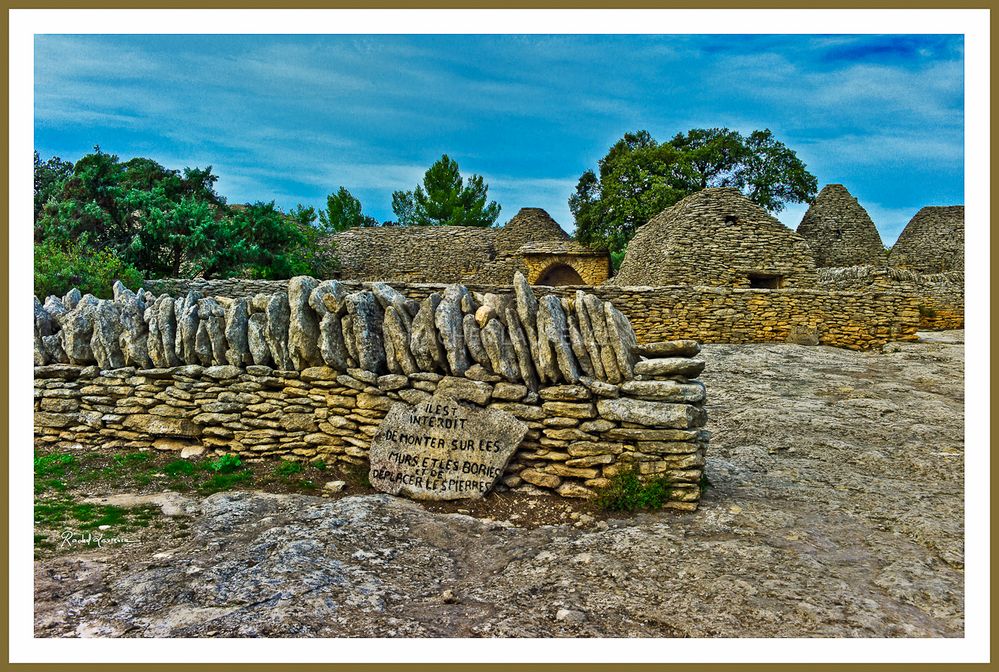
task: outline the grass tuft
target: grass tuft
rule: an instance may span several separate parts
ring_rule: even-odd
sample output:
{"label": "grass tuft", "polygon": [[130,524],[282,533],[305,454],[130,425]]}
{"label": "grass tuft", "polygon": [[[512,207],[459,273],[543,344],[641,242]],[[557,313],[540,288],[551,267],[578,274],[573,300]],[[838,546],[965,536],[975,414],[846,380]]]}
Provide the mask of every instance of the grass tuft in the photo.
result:
{"label": "grass tuft", "polygon": [[283,462],[274,469],[275,473],[281,476],[289,476],[301,473],[303,471],[303,467],[302,463],[295,461],[281,461]]}
{"label": "grass tuft", "polygon": [[610,484],[601,490],[598,496],[597,503],[600,508],[606,511],[634,511],[646,509],[660,509],[669,499],[672,486],[668,479],[660,477],[644,482],[640,479],[638,473],[633,469],[628,469],[620,472],[610,479]]}
{"label": "grass tuft", "polygon": [[50,454],[52,455],[36,456],[34,459],[34,472],[36,477],[55,476],[64,476],[67,468],[73,466],[76,461],[74,456],[70,454]]}

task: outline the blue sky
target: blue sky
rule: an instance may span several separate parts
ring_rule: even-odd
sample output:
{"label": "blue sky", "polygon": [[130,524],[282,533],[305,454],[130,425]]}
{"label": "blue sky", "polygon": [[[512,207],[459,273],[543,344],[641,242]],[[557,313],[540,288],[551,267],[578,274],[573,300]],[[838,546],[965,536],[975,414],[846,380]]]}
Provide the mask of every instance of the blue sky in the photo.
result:
{"label": "blue sky", "polygon": [[[457,160],[463,172],[483,174],[505,222],[524,206],[545,208],[570,232],[573,224],[566,202],[581,172],[592,167],[624,132],[647,128],[660,141],[691,128],[724,126],[746,132],[767,127],[796,152],[821,184],[842,182],[866,207],[889,245],[920,206],[964,203],[964,110],[963,39],[961,35],[813,36],[783,35],[504,35],[412,36],[38,35],[35,42],[35,148],[43,155],[75,160],[96,145],[121,157],[148,156],[172,168],[212,165],[219,176],[218,190],[232,202],[274,200],[286,210],[298,203],[318,206],[341,184],[360,198],[368,215],[392,220],[391,191],[412,188],[442,152]],[[777,216],[794,229],[807,206],[795,204]]]}

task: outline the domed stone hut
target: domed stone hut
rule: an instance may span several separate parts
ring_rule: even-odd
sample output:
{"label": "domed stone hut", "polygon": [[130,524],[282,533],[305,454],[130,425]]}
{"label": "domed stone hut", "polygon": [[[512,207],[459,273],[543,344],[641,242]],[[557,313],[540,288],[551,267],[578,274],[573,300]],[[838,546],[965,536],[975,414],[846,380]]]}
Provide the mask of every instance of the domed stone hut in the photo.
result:
{"label": "domed stone hut", "polygon": [[612,284],[637,286],[702,285],[765,289],[810,287],[815,285],[815,266],[809,246],[804,239],[733,188],[708,188],[690,195],[664,211],[639,228],[630,243],[619,273],[612,280]]}
{"label": "domed stone hut", "polygon": [[886,253],[878,231],[867,212],[842,184],[829,184],[822,189],[805,214],[796,231],[807,241],[812,251],[816,267],[842,267],[866,265],[883,266],[886,260]]}
{"label": "domed stone hut", "polygon": [[927,206],[918,211],[905,227],[889,254],[888,261],[889,266],[925,273],[938,273],[964,270],[964,205],[953,206]]}
{"label": "domed stone hut", "polygon": [[538,208],[523,208],[501,228],[449,226],[407,227],[368,227],[351,229],[328,237],[340,262],[339,278],[348,280],[488,284],[508,284],[518,270],[533,284],[599,284],[609,277],[610,267],[609,255],[606,250],[592,250],[572,241],[569,236],[545,210]]}
{"label": "domed stone hut", "polygon": [[508,252],[514,252],[526,244],[539,241],[564,241],[571,238],[554,219],[543,208],[524,207],[500,229],[496,231],[495,244],[498,250]]}

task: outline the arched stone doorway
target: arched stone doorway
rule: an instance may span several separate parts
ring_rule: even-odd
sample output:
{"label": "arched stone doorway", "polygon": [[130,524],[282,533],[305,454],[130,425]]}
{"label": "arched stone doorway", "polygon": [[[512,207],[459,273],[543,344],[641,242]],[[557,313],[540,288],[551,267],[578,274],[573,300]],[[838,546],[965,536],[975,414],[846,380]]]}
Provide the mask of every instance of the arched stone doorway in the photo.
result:
{"label": "arched stone doorway", "polygon": [[577,285],[582,285],[586,284],[578,272],[568,264],[562,263],[555,263],[546,268],[540,275],[534,284],[550,286]]}

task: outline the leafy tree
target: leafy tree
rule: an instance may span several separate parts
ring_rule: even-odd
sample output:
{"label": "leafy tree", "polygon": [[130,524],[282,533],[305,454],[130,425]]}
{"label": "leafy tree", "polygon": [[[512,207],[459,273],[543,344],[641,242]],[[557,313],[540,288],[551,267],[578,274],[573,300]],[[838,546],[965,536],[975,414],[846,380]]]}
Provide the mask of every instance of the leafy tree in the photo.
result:
{"label": "leafy tree", "polygon": [[817,179],[807,169],[794,152],[774,137],[769,129],[761,131],[754,131],[745,141],[747,154],[738,170],[737,180],[739,185],[750,199],[771,212],[780,212],[788,202],[810,202],[816,197]]}
{"label": "leafy tree", "polygon": [[121,198],[123,191],[119,183],[123,170],[117,156],[103,152],[97,145],[94,153],[84,156],[74,165],[72,174],[62,181],[58,190],[44,205],[36,225],[36,242],[43,240],[55,240],[62,243],[77,241],[95,248],[110,247],[120,254],[129,241],[131,232],[127,222],[127,211],[121,207]]}
{"label": "leafy tree", "polygon": [[321,227],[315,225],[317,217],[315,208],[307,207],[299,204],[289,213],[288,218],[303,232],[304,238],[300,244],[292,250],[292,255],[298,259],[292,264],[300,270],[295,274],[306,274],[321,278],[328,278],[339,269],[339,263],[332,240],[327,237],[327,232]]}
{"label": "leafy tree", "polygon": [[749,149],[738,132],[723,128],[712,129],[691,129],[685,134],[677,134],[669,143],[683,154],[693,184],[698,190],[709,187],[740,186],[735,170],[747,157]]}
{"label": "leafy tree", "polygon": [[476,226],[486,227],[494,225],[500,213],[500,206],[494,201],[487,203],[488,186],[479,175],[473,175],[466,180],[461,177],[458,164],[445,154],[426,171],[422,183],[411,192],[393,192],[393,209],[400,225],[434,226],[445,225]]}
{"label": "leafy tree", "polygon": [[43,162],[35,155],[36,204],[41,204],[35,223],[35,240],[39,249],[67,251],[60,259],[85,249],[98,250],[138,269],[148,277],[175,276],[225,277],[238,274],[282,279],[298,273],[326,274],[335,264],[331,248],[320,244],[315,209],[299,207],[287,216],[275,208],[274,202],[232,207],[215,190],[216,176],[207,168],[168,169],[151,159],[139,157],[124,162],[98,148],[72,165],[55,158]]}
{"label": "leafy tree", "polygon": [[198,267],[205,268],[204,258],[213,256],[219,247],[223,247],[229,242],[223,238],[224,223],[218,213],[208,202],[184,195],[178,203],[170,201],[163,186],[158,186],[149,191],[132,190],[126,199],[140,215],[142,226],[137,229],[128,249],[128,257],[138,266],[154,277],[178,277]]}
{"label": "leafy tree", "polygon": [[59,189],[61,185],[73,172],[73,164],[54,156],[45,161],[41,161],[39,153],[35,150],[34,155],[34,218],[36,222],[44,205]]}
{"label": "leafy tree", "polygon": [[351,228],[377,226],[378,222],[372,217],[363,214],[361,202],[344,187],[340,186],[337,193],[327,195],[327,208],[318,213],[321,231],[328,234],[344,231]]}
{"label": "leafy tree", "polygon": [[416,206],[413,192],[395,191],[392,196],[392,208],[397,218],[397,222],[399,226],[408,226],[416,224],[415,217],[415,212]]}
{"label": "leafy tree", "polygon": [[307,207],[301,204],[297,204],[288,214],[288,218],[300,226],[305,226],[314,227],[317,220],[317,212],[315,208],[311,206]]}
{"label": "leafy tree", "polygon": [[747,137],[726,128],[690,129],[686,134],[678,134],[667,143],[658,143],[646,130],[625,134],[599,162],[599,174],[589,169],[580,176],[575,192],[569,197],[569,206],[576,220],[576,236],[581,242],[608,247],[614,253],[621,253],[637,229],[661,211],[690,194],[705,188],[726,186],[739,188],[747,197],[771,212],[780,212],[786,203],[810,201],[816,195],[817,183],[794,152],[774,137],[769,130],[755,131]]}
{"label": "leafy tree", "polygon": [[627,134],[611,148],[599,165],[600,175],[588,170],[580,177],[575,193],[568,201],[576,220],[576,236],[581,242],[604,246],[613,251],[622,251],[638,228],[656,214],[692,191],[692,179],[689,168],[681,159],[681,152],[669,144],[660,145],[645,132],[641,131],[635,134]]}
{"label": "leafy tree", "polygon": [[228,217],[223,219],[222,238],[223,243],[204,262],[202,269],[197,275],[212,277],[230,274],[241,269],[252,277],[270,279],[292,276],[293,259],[288,253],[289,249],[304,243],[305,235],[297,226],[289,226],[286,217],[271,203],[258,202],[232,209]]}
{"label": "leafy tree", "polygon": [[34,293],[42,299],[50,294],[61,296],[74,287],[79,288],[82,293],[90,293],[100,298],[111,298],[113,281],[120,280],[129,288],[136,289],[142,283],[142,274],[133,266],[108,249],[93,250],[74,242],[63,244],[53,241],[46,241],[34,246]]}

